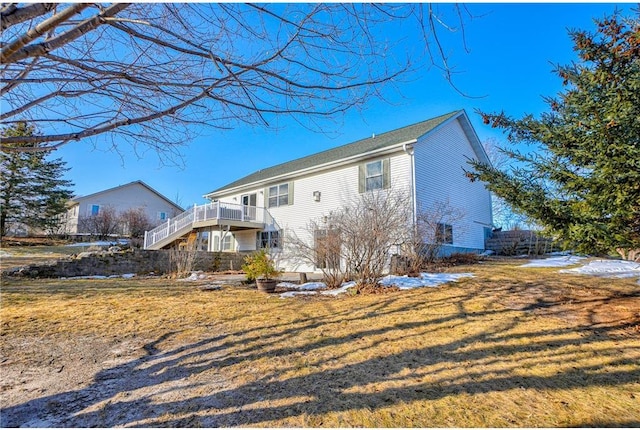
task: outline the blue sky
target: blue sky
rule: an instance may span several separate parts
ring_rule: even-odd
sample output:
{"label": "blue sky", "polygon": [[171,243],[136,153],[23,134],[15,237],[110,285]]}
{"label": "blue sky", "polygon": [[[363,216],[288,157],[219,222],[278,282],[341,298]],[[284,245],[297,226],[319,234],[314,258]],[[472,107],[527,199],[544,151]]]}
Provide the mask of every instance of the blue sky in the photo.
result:
{"label": "blue sky", "polygon": [[462,96],[445,81],[440,70],[432,68],[419,74],[414,81],[398,84],[399,93],[393,93],[388,98],[391,103],[374,100],[362,109],[337,118],[330,128],[330,133],[313,133],[292,120],[280,120],[277,129],[242,127],[229,131],[207,130],[182,149],[184,166],[162,165],[154,151],[148,151],[139,158],[125,146],[119,154],[97,148],[87,142],[73,142],[56,151],[55,157],[62,157],[71,169],[65,177],[75,183],[74,191],[81,196],[140,179],[183,207],[205,202],[201,195],[257,170],[357,140],[371,135],[388,131],[458,109],[465,109],[482,141],[493,137],[502,139],[501,133],[483,124],[475,109],[491,112],[503,110],[510,115],[536,114],[548,110],[541,97],[556,95],[561,89],[561,80],[552,73],[553,65],[570,63],[575,57],[567,29],[594,30],[593,18],[601,18],[617,8],[627,13],[638,4],[588,3],[557,4],[553,3],[522,4],[496,3],[469,3],[468,8],[475,17],[465,27],[468,53],[458,41],[446,45],[451,64],[458,73],[454,77],[455,85],[471,97]]}

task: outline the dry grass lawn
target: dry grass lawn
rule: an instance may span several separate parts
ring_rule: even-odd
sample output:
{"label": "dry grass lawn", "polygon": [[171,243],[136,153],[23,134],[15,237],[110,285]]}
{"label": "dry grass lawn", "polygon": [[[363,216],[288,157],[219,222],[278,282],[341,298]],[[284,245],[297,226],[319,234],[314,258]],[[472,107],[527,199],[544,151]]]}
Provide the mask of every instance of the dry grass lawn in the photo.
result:
{"label": "dry grass lawn", "polygon": [[110,426],[375,427],[491,427],[640,426],[640,286],[636,280],[599,278],[558,274],[556,269],[519,268],[520,261],[504,260],[448,269],[453,272],[473,272],[477,276],[444,286],[378,295],[281,299],[243,287],[226,286],[216,291],[204,291],[195,283],[159,279],[95,280],[3,281],[1,302],[2,426]]}

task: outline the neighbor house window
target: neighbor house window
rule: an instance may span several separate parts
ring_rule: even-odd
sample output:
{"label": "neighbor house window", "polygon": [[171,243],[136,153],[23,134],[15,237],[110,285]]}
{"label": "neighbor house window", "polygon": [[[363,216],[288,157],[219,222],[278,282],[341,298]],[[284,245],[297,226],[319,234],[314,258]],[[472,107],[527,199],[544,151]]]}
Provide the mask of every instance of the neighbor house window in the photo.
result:
{"label": "neighbor house window", "polygon": [[390,177],[389,167],[390,163],[390,159],[385,159],[381,160],[378,160],[371,162],[364,163],[359,166],[359,192],[361,193],[390,188],[389,187]]}
{"label": "neighbor house window", "polygon": [[99,214],[100,210],[100,206],[98,205],[92,205],[91,207],[90,214],[91,216],[95,216]]}
{"label": "neighbor house window", "polygon": [[157,217],[158,215],[158,220],[165,221],[167,218],[167,213],[165,212],[158,212]]}
{"label": "neighbor house window", "polygon": [[436,229],[436,243],[445,244],[453,244],[453,230],[452,225],[447,224],[443,223],[438,223]]}
{"label": "neighbor house window", "polygon": [[257,233],[257,249],[264,249],[271,248],[269,249],[277,248],[281,248],[281,236],[279,231],[263,231]]}
{"label": "neighbor house window", "polygon": [[269,187],[267,191],[268,191],[268,208],[277,207],[291,205],[293,204],[293,198],[292,194],[293,188],[293,183],[285,183]]}

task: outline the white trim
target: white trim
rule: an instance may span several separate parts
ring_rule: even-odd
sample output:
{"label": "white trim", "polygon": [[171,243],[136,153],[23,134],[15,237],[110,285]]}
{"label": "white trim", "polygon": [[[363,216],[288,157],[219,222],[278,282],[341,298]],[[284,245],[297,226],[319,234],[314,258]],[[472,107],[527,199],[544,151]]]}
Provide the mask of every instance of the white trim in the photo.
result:
{"label": "white trim", "polygon": [[240,191],[246,189],[252,189],[258,187],[263,187],[271,183],[294,179],[309,173],[319,173],[325,170],[353,163],[355,161],[360,162],[375,156],[390,154],[401,151],[403,147],[417,142],[417,139],[411,139],[411,140],[396,144],[380,149],[352,156],[346,158],[291,172],[275,176],[230,188],[220,190],[203,195],[203,198],[210,199],[215,195],[217,199],[226,195],[235,194]]}

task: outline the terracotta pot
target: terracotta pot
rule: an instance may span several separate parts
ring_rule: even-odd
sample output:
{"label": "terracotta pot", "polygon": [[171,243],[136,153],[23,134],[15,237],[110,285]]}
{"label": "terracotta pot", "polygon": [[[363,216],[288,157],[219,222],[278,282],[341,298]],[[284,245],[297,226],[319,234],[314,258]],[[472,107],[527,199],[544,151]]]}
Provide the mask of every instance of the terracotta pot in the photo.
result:
{"label": "terracotta pot", "polygon": [[277,282],[277,280],[271,279],[268,280],[264,279],[257,279],[256,282],[258,290],[264,292],[269,293],[273,293],[275,290]]}

